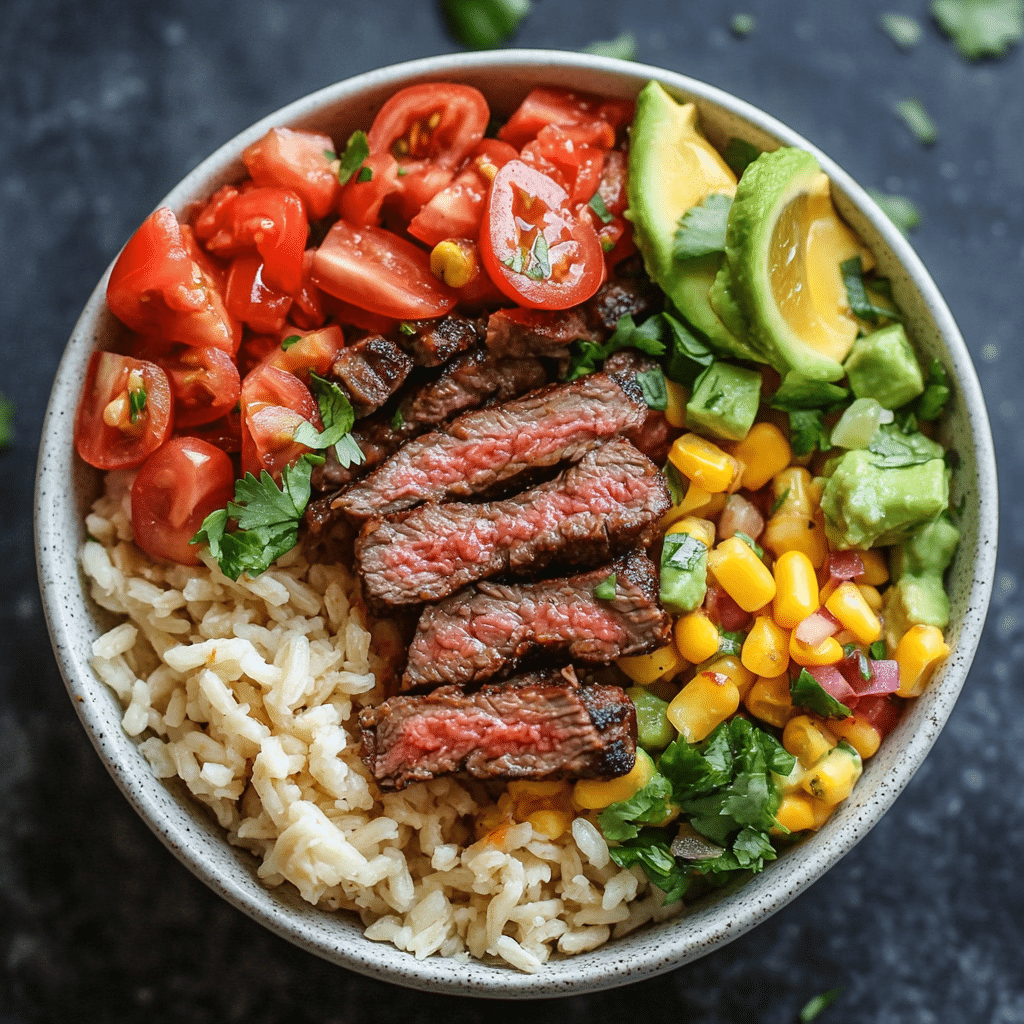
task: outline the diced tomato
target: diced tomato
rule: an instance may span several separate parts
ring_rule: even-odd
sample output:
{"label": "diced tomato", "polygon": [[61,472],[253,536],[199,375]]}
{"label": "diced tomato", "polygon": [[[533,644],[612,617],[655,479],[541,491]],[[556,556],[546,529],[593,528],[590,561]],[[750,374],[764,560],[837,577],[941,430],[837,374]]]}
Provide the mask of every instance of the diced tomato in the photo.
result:
{"label": "diced tomato", "polygon": [[523,147],[522,159],[527,163],[533,163],[533,157],[539,157],[538,168],[544,170],[545,163],[557,169],[560,181],[565,184],[571,206],[588,202],[598,189],[604,164],[604,149],[575,142],[567,132],[555,125],[548,125],[542,129],[534,140]]}
{"label": "diced tomato", "polygon": [[309,220],[318,220],[334,210],[341,187],[336,172],[334,143],[328,135],[285,128],[275,128],[243,152],[242,159],[257,185],[290,189],[299,195],[305,207]]}
{"label": "diced tomato", "polygon": [[498,138],[519,149],[534,138],[549,124],[567,130],[580,130],[583,134],[573,136],[586,144],[609,148],[615,145],[617,130],[631,122],[633,113],[633,104],[627,101],[612,100],[552,87],[538,87],[532,90],[498,133]]}
{"label": "diced tomato", "polygon": [[144,334],[161,336],[169,341],[200,346],[214,346],[234,353],[241,338],[240,324],[229,315],[216,285],[190,256],[176,217],[168,207],[162,207],[148,217],[128,242],[112,268],[106,291],[107,303],[112,313],[130,328]]}
{"label": "diced tomato", "polygon": [[294,375],[274,366],[260,366],[243,380],[241,394],[242,434],[242,471],[258,477],[263,469],[277,479],[284,468],[310,449],[294,440],[295,432],[302,422],[310,422],[320,430],[321,423],[317,403],[305,384]]}
{"label": "diced tomato", "polygon": [[883,737],[893,730],[898,723],[902,713],[903,703],[901,699],[888,694],[876,696],[864,696],[859,699],[856,706],[856,717],[863,719],[876,728]]}
{"label": "diced tomato", "polygon": [[241,419],[240,410],[237,405],[227,415],[209,423],[190,428],[186,432],[187,436],[194,437],[214,446],[229,454],[241,452]]}
{"label": "diced tomato", "polygon": [[421,208],[408,225],[408,232],[431,247],[448,238],[477,238],[485,207],[487,194],[497,170],[518,155],[512,147],[497,140],[484,139],[450,185],[440,191]]}
{"label": "diced tomato", "polygon": [[172,396],[167,374],[152,362],[108,352],[94,352],[87,369],[84,387],[75,418],[74,443],[79,456],[89,464],[103,470],[131,468],[139,465],[166,440],[172,428]]}
{"label": "diced tomato", "polygon": [[197,239],[191,226],[181,223],[180,228],[184,245],[190,257],[199,267],[201,272],[206,279],[213,282],[219,295],[223,297],[226,278],[226,267],[221,261],[213,257],[202,248]]}
{"label": "diced tomato", "polygon": [[383,316],[361,308],[322,291],[321,295],[324,308],[332,318],[341,324],[374,334],[387,335],[397,327],[400,321],[396,318]]}
{"label": "diced tomato", "polygon": [[282,329],[293,300],[290,295],[271,287],[263,278],[264,264],[261,256],[238,256],[232,263],[227,277],[225,301],[231,315],[257,332],[275,334]]}
{"label": "diced tomato", "polygon": [[322,326],[326,319],[326,314],[323,304],[323,294],[313,283],[311,276],[315,250],[309,248],[303,255],[302,284],[298,292],[294,294],[293,301],[288,314],[289,320],[299,328],[308,330]]}
{"label": "diced tomato", "polygon": [[341,192],[340,205],[341,216],[344,220],[357,225],[379,225],[381,217],[381,210],[386,198],[400,189],[399,169],[398,163],[390,153],[379,153],[368,156],[359,171],[350,179]]}
{"label": "diced tomato", "polygon": [[238,402],[240,391],[239,372],[232,357],[222,350],[210,347],[203,348],[177,345],[167,349],[149,345],[138,353],[162,368],[168,376],[174,403],[174,424],[177,429],[191,427],[211,422],[227,414]]}
{"label": "diced tomato", "polygon": [[308,332],[295,332],[285,329],[281,343],[267,353],[261,363],[262,366],[274,366],[307,380],[311,370],[321,376],[326,375],[345,342],[342,328],[335,323],[320,329]]}
{"label": "diced tomato", "polygon": [[627,206],[628,201],[627,190],[628,158],[626,153],[620,150],[611,150],[605,153],[600,180],[597,190],[608,214],[614,217],[621,217]]}
{"label": "diced tomato", "polygon": [[340,220],[333,225],[314,257],[312,280],[323,291],[378,315],[401,320],[435,317],[444,314],[454,306],[458,296],[431,274],[428,254],[411,243],[386,230],[370,226],[358,227]]}
{"label": "diced tomato", "polygon": [[708,616],[722,631],[729,632],[738,631],[747,629],[751,620],[751,615],[743,610],[723,588],[713,583],[708,585],[703,606]]}
{"label": "diced tomato", "polygon": [[166,559],[185,565],[198,565],[201,547],[189,543],[209,514],[226,506],[234,495],[234,469],[230,457],[219,448],[195,437],[176,437],[167,441],[144,462],[137,475],[131,490],[132,525],[136,544],[153,557]]}
{"label": "diced tomato", "polygon": [[555,181],[519,160],[513,160],[500,169],[494,178],[480,235],[480,250],[488,273],[501,290],[519,304],[530,308],[563,309],[579,304],[592,296],[604,280],[605,266],[600,243],[589,217],[580,216],[570,207],[568,194]]}
{"label": "diced tomato", "polygon": [[257,334],[250,331],[246,331],[237,356],[237,363],[240,375],[243,379],[264,361],[267,355],[280,346],[281,334]]}
{"label": "diced tomato", "polygon": [[231,255],[234,238],[234,203],[241,191],[240,185],[228,184],[218,189],[192,219],[191,226],[196,238],[210,251],[225,255]]}

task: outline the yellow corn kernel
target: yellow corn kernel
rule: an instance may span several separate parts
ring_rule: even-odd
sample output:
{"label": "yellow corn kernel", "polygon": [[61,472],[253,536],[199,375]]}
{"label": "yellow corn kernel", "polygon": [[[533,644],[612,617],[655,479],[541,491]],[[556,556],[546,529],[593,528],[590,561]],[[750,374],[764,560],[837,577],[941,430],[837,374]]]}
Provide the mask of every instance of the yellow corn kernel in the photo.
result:
{"label": "yellow corn kernel", "polygon": [[882,629],[878,616],[871,609],[856,584],[850,581],[843,581],[825,601],[825,606],[832,615],[862,643],[869,644],[880,638]]}
{"label": "yellow corn kernel", "polygon": [[702,671],[719,673],[730,679],[737,688],[741,700],[745,697],[756,679],[756,675],[744,667],[740,659],[734,655],[725,655],[704,666]]}
{"label": "yellow corn kernel", "polygon": [[848,744],[843,743],[835,747],[806,772],[801,781],[801,787],[809,794],[831,806],[835,806],[847,798],[862,773],[862,763],[859,754]]}
{"label": "yellow corn kernel", "polygon": [[918,624],[912,626],[901,638],[896,649],[895,656],[899,669],[900,682],[897,692],[900,697],[917,697],[923,692],[939,664],[948,656],[950,649],[945,641],[941,630],[937,626]]}
{"label": "yellow corn kernel", "polygon": [[773,614],[776,624],[790,630],[819,607],[819,589],[814,567],[805,552],[797,550],[787,550],[777,557],[773,570],[777,590],[773,605]]}
{"label": "yellow corn kernel", "polygon": [[824,564],[828,551],[823,522],[818,511],[806,515],[801,513],[793,514],[781,510],[770,518],[760,538],[760,543],[777,557],[788,551],[801,551],[808,559],[814,568],[818,569]]}
{"label": "yellow corn kernel", "polygon": [[471,243],[466,243],[458,239],[447,239],[438,243],[430,253],[430,268],[433,275],[452,288],[462,288],[471,281],[477,270],[475,255],[470,247]]}
{"label": "yellow corn kernel", "polygon": [[804,792],[792,792],[783,796],[775,816],[778,823],[792,833],[808,830],[815,830],[821,827],[832,813],[833,807]]}
{"label": "yellow corn kernel", "polygon": [[738,462],[720,448],[697,434],[687,433],[676,439],[670,450],[669,459],[683,475],[706,491],[712,493],[725,492],[740,479],[742,470]]}
{"label": "yellow corn kernel", "polygon": [[864,760],[872,756],[878,751],[881,740],[881,734],[869,721],[854,714],[849,717],[829,722],[829,729],[850,744]]}
{"label": "yellow corn kernel", "polygon": [[568,787],[564,781],[510,780],[506,786],[506,791],[516,800],[550,798],[568,794]]}
{"label": "yellow corn kernel", "polygon": [[789,678],[787,674],[774,677],[758,677],[744,699],[744,705],[753,716],[772,725],[780,728],[784,726],[793,712],[793,707],[789,687]]}
{"label": "yellow corn kernel", "polygon": [[864,566],[864,572],[857,581],[860,583],[875,587],[881,586],[889,580],[890,576],[888,566],[884,555],[876,550],[867,550],[857,549],[857,553],[860,557]]}
{"label": "yellow corn kernel", "polygon": [[748,543],[737,537],[732,537],[722,541],[708,555],[708,567],[722,587],[744,611],[751,612],[764,607],[775,597],[776,585],[771,572]]}
{"label": "yellow corn kernel", "polygon": [[679,506],[685,514],[700,514],[706,516],[717,515],[724,507],[727,497],[726,492],[710,493],[691,481],[686,494]]}
{"label": "yellow corn kernel", "polygon": [[698,610],[678,617],[674,627],[674,636],[676,647],[681,656],[692,664],[700,664],[718,652],[720,641],[720,634],[718,629],[702,611]]}
{"label": "yellow corn kernel", "polygon": [[883,606],[883,600],[880,592],[875,586],[866,584],[857,584],[858,587],[866,603],[871,610],[876,613],[880,612]]}
{"label": "yellow corn kernel", "polygon": [[689,400],[690,394],[688,390],[673,381],[666,379],[667,404],[664,412],[665,418],[669,425],[676,428],[682,428],[686,426],[686,406]]}
{"label": "yellow corn kernel", "polygon": [[687,743],[697,743],[704,739],[722,722],[736,712],[740,701],[738,689],[732,680],[722,675],[713,675],[706,671],[698,674],[680,690],[667,709],[667,718]]}
{"label": "yellow corn kernel", "polygon": [[692,536],[699,540],[710,549],[715,542],[716,526],[712,521],[692,516],[687,516],[682,519],[678,520],[671,525],[665,534],[676,533],[684,533]]}
{"label": "yellow corn kernel", "polygon": [[815,647],[798,640],[795,629],[790,636],[790,658],[802,667],[810,667],[834,664],[842,659],[843,655],[842,647],[835,637],[829,637]]}
{"label": "yellow corn kernel", "polygon": [[734,445],[731,450],[733,457],[744,463],[744,469],[741,480],[742,486],[751,490],[758,490],[765,485],[777,474],[788,467],[792,459],[792,451],[789,442],[779,428],[770,422],[762,421],[753,425],[745,438]]}
{"label": "yellow corn kernel", "polygon": [[806,768],[812,766],[838,743],[829,724],[828,728],[820,720],[804,714],[791,717],[785,725],[782,738],[783,747],[791,754]]}
{"label": "yellow corn kernel", "polygon": [[529,814],[525,820],[533,826],[534,830],[549,840],[558,840],[571,826],[573,815],[568,811],[552,809],[540,809]]}
{"label": "yellow corn kernel", "polygon": [[779,506],[775,512],[785,515],[810,515],[820,503],[821,489],[815,484],[812,475],[805,467],[791,466],[777,473],[772,481],[773,496]]}
{"label": "yellow corn kernel", "polygon": [[572,799],[574,804],[581,809],[602,809],[614,803],[631,798],[645,786],[655,774],[655,767],[651,758],[642,748],[638,748],[635,763],[631,771],[625,775],[611,780],[578,780],[574,786]]}
{"label": "yellow corn kernel", "polygon": [[659,679],[673,675],[687,665],[674,645],[670,644],[646,654],[622,657],[615,661],[619,668],[632,680],[640,685],[648,685]]}
{"label": "yellow corn kernel", "polygon": [[743,666],[756,675],[768,677],[779,676],[786,672],[789,664],[789,630],[781,627],[768,615],[761,615],[756,618],[742,645],[741,658]]}

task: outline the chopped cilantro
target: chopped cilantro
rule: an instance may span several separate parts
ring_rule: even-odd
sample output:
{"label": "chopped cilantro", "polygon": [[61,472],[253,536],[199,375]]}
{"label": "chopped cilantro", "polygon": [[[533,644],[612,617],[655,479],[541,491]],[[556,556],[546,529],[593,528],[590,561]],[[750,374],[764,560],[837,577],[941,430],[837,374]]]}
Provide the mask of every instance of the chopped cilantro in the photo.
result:
{"label": "chopped cilantro", "polygon": [[925,390],[914,403],[914,413],[919,420],[931,421],[937,418],[942,412],[951,394],[949,378],[940,360],[932,359],[929,365]]}
{"label": "chopped cilantro", "polygon": [[938,140],[938,131],[934,122],[919,99],[915,98],[899,100],[895,106],[895,112],[904,122],[921,145],[932,145]]}
{"label": "chopped cilantro", "polygon": [[941,27],[952,39],[960,54],[969,61],[984,56],[999,57],[1005,53],[1009,45],[1020,41],[1024,36],[1024,2],[1020,0],[932,0],[931,12]]}
{"label": "chopped cilantro", "polygon": [[280,346],[282,350],[286,351],[301,340],[301,335],[291,335],[283,339]]}
{"label": "chopped cilantro", "polygon": [[868,449],[873,455],[872,464],[881,469],[902,468],[925,463],[944,456],[944,452],[941,446],[920,433],[905,434],[898,429],[895,424],[883,424],[876,431],[869,444]]}
{"label": "chopped cilantro", "polygon": [[0,449],[7,448],[12,444],[14,435],[13,426],[13,422],[15,410],[15,404],[12,400],[0,395]]}
{"label": "chopped cilantro", "polygon": [[652,356],[661,356],[666,349],[662,338],[665,328],[659,316],[651,317],[640,326],[636,325],[631,315],[627,314],[618,320],[616,329],[604,344],[587,341],[576,341],[566,379],[571,380],[595,371],[602,362],[619,349],[632,347]]}
{"label": "chopped cilantro", "polygon": [[769,517],[774,516],[784,504],[790,493],[791,488],[787,487],[783,493],[773,502],[769,513]]}
{"label": "chopped cilantro", "polygon": [[417,331],[417,328],[415,324],[409,321],[402,321],[399,325],[400,332],[408,336],[416,335]]}
{"label": "chopped cilantro", "polygon": [[686,533],[678,532],[665,535],[662,551],[661,563],[662,567],[670,566],[684,572],[695,569],[701,557],[707,553],[708,548],[700,539]]}
{"label": "chopped cilantro", "polygon": [[[861,257],[858,255],[840,263],[840,269],[844,282],[848,303],[855,316],[873,324],[884,318],[897,319],[898,315],[895,310],[874,303],[864,281]],[[871,285],[877,290],[883,290],[887,285],[879,289],[880,282],[874,280]]]}
{"label": "chopped cilantro", "polygon": [[868,192],[871,197],[899,230],[905,234],[917,227],[921,220],[920,212],[911,200],[901,195],[888,194],[869,188]]}
{"label": "chopped cilantro", "polygon": [[733,535],[739,538],[749,546],[757,554],[758,558],[764,558],[764,551],[756,542],[753,538],[744,532],[740,531],[735,531],[737,532]]}
{"label": "chopped cilantro", "polygon": [[600,600],[614,600],[616,595],[616,574],[612,573],[594,588],[594,596]]}
{"label": "chopped cilantro", "polygon": [[146,410],[147,404],[147,393],[144,387],[130,388],[128,392],[129,400],[129,417],[132,424],[136,423]]}
{"label": "chopped cilantro", "polygon": [[794,410],[789,412],[791,448],[794,456],[799,457],[809,454],[817,448],[822,451],[826,451],[831,447],[830,432],[825,426],[823,414],[820,409],[810,409],[808,410]]}
{"label": "chopped cilantro", "polygon": [[588,203],[590,208],[605,225],[609,223],[615,218],[609,212],[605,203],[599,191],[591,197]]}
{"label": "chopped cilantro", "polygon": [[738,13],[731,19],[730,26],[731,30],[737,37],[744,37],[750,34],[756,26],[756,20],[752,15],[744,13]]}
{"label": "chopped cilantro", "polygon": [[648,408],[659,411],[665,410],[667,406],[667,390],[664,373],[659,367],[652,367],[651,369],[637,373],[636,378]]}
{"label": "chopped cilantro", "polygon": [[600,56],[611,57],[623,60],[632,61],[636,59],[638,52],[637,40],[631,32],[622,32],[612,40],[604,41],[596,41],[584,47],[584,52]]}
{"label": "chopped cilantro", "polygon": [[665,360],[665,372],[667,377],[674,382],[691,388],[695,381],[714,360],[714,353],[701,341],[696,337],[677,319],[663,312],[661,319],[668,329],[670,344],[669,352]]}
{"label": "chopped cilantro", "polygon": [[725,246],[727,222],[732,200],[728,195],[713,193],[700,203],[690,209],[680,217],[674,237],[673,258],[680,260],[724,251]]}
{"label": "chopped cilantro", "polygon": [[900,49],[907,50],[911,49],[919,42],[922,32],[921,25],[913,18],[907,15],[890,12],[884,12],[879,17],[878,22],[879,26],[892,40]]}
{"label": "chopped cilantro", "polygon": [[391,429],[397,431],[402,427],[405,421],[404,416],[400,407],[397,407],[390,421]]}
{"label": "chopped cilantro", "polygon": [[494,47],[510,38],[530,11],[532,6],[531,0],[443,0],[442,7],[452,33],[459,42],[472,49],[486,49]]}
{"label": "chopped cilantro", "polygon": [[790,693],[794,705],[808,709],[824,718],[846,718],[852,714],[850,709],[830,695],[810,673],[807,669],[802,668],[799,676],[790,682]]}
{"label": "chopped cilantro", "polygon": [[338,384],[327,380],[311,371],[310,378],[310,389],[317,401],[324,430],[319,432],[311,423],[302,422],[293,434],[296,442],[318,450],[333,447],[340,464],[344,467],[361,464],[364,459],[364,455],[350,433],[355,417],[350,401]]}
{"label": "chopped cilantro", "polygon": [[879,640],[872,643],[869,648],[869,654],[871,659],[876,660],[884,660],[887,652],[885,640]]}
{"label": "chopped cilantro", "polygon": [[550,278],[552,271],[549,255],[549,250],[547,241],[542,231],[538,231],[536,235],[530,253],[536,262],[537,266],[535,273],[539,274],[540,279],[546,279]]}
{"label": "chopped cilantro", "polygon": [[359,169],[369,154],[369,148],[366,132],[357,129],[349,138],[344,152],[340,158],[337,176],[341,184],[346,184]]}
{"label": "chopped cilantro", "polygon": [[737,176],[741,176],[747,166],[760,156],[761,152],[755,145],[734,136],[727,144],[723,152],[723,157],[726,163]]}
{"label": "chopped cilantro", "polygon": [[665,465],[663,472],[673,505],[679,505],[684,498],[686,486],[681,473],[673,463],[669,462]]}
{"label": "chopped cilantro", "polygon": [[720,631],[718,654],[723,655],[738,655],[741,653],[743,644],[746,638],[746,634],[741,631]]}
{"label": "chopped cilantro", "polygon": [[362,183],[371,181],[373,177],[373,173],[371,167],[364,166],[359,169],[355,179],[357,183]]}
{"label": "chopped cilantro", "polygon": [[829,1006],[837,999],[842,992],[842,988],[834,988],[810,999],[799,1011],[798,1019],[801,1024],[809,1024],[814,1020]]}

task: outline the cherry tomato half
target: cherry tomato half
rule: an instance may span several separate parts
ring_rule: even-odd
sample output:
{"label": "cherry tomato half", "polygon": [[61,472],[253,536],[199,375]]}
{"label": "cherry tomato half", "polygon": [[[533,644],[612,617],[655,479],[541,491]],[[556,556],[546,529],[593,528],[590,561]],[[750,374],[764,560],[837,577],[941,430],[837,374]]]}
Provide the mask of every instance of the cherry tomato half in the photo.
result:
{"label": "cherry tomato half", "polygon": [[168,207],[161,207],[148,217],[125,246],[111,270],[106,295],[110,311],[129,327],[141,333],[161,336],[170,341],[201,346],[213,346],[231,352],[236,351],[241,335],[239,323],[229,316],[215,284],[190,257],[176,217]]}
{"label": "cherry tomato half", "polygon": [[601,245],[589,216],[577,214],[568,204],[569,198],[565,190],[551,178],[519,160],[513,160],[499,170],[494,178],[480,237],[480,248],[485,267],[492,279],[504,293],[522,306],[545,309],[564,309],[583,302],[594,294],[604,280],[605,267]]}
{"label": "cherry tomato half", "polygon": [[234,495],[234,470],[230,457],[219,448],[193,437],[176,437],[169,440],[147,458],[139,470],[131,491],[132,523],[136,543],[149,555],[187,565],[199,564],[200,547],[189,543],[208,514],[227,505]]}
{"label": "cherry tomato half", "polygon": [[351,223],[359,225],[376,225],[380,223],[382,206],[387,197],[401,188],[397,161],[389,152],[369,155],[358,170],[343,188],[340,200],[341,217]]}
{"label": "cherry tomato half", "polygon": [[304,204],[310,220],[319,220],[334,209],[341,186],[333,162],[336,158],[334,143],[328,135],[280,127],[272,129],[261,139],[243,151],[242,159],[257,185],[290,189],[298,193]]}
{"label": "cherry tomato half", "polygon": [[550,87],[538,87],[532,90],[498,133],[498,138],[520,149],[548,125],[554,125],[571,133],[576,141],[582,144],[610,148],[614,145],[617,129],[631,122],[633,113],[633,103]]}
{"label": "cherry tomato half", "polygon": [[259,333],[277,333],[283,326],[293,301],[291,296],[272,287],[264,278],[264,266],[262,256],[238,256],[232,263],[228,274],[225,292],[225,300],[228,311],[237,319]]}
{"label": "cherry tomato half", "polygon": [[344,335],[341,327],[335,323],[319,329],[307,332],[292,331],[285,327],[281,342],[268,352],[260,364],[266,366],[273,366],[307,380],[311,371],[323,376],[327,374],[338,354],[344,346]]}
{"label": "cherry tomato half", "polygon": [[90,359],[82,395],[75,418],[74,441],[77,452],[84,461],[102,470],[122,469],[137,466],[169,436],[172,424],[172,393],[166,373],[154,363],[108,352],[95,352]]}
{"label": "cherry tomato half", "polygon": [[282,469],[310,449],[294,440],[295,431],[303,421],[312,423],[319,430],[321,426],[318,406],[309,389],[294,375],[275,366],[259,366],[244,379],[241,390],[242,438],[241,456],[243,472],[259,477],[264,468],[277,480]]}
{"label": "cherry tomato half", "polygon": [[456,304],[457,296],[431,274],[428,255],[413,244],[384,229],[371,226],[355,226],[339,220],[332,227],[314,256],[312,280],[322,290],[345,301],[376,314],[401,320],[437,317],[447,312]]}
{"label": "cherry tomato half", "polygon": [[210,347],[175,346],[162,351],[153,345],[139,353],[160,367],[168,376],[174,403],[174,426],[178,429],[209,423],[227,414],[238,403],[240,392],[239,372],[232,357],[222,350]]}

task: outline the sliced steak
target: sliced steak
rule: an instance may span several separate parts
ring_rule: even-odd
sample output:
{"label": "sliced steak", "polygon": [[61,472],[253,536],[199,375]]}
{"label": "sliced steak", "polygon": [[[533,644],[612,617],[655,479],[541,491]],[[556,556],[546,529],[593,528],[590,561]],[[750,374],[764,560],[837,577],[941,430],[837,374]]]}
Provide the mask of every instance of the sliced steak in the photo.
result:
{"label": "sliced steak", "polygon": [[367,597],[376,604],[400,605],[439,600],[469,583],[509,571],[519,573],[551,564],[594,565],[639,546],[647,546],[657,532],[659,521],[671,503],[665,479],[656,466],[622,438],[591,446],[581,461],[550,481],[510,498],[487,503],[431,503],[394,517],[374,519],[363,525],[354,551]]}
{"label": "sliced steak", "polygon": [[531,471],[578,459],[592,442],[628,432],[642,426],[648,410],[636,381],[597,372],[567,384],[550,385],[511,402],[463,414],[441,430],[429,432],[403,445],[398,452],[339,496],[333,505],[355,521],[392,513],[426,501],[483,494],[497,485]]}
{"label": "sliced steak", "polygon": [[382,789],[396,789],[446,773],[464,771],[478,778],[554,780],[584,778],[610,779],[629,773],[635,763],[637,731],[634,706],[621,688],[614,686],[574,686],[552,671],[548,682],[534,681],[489,685],[471,694],[456,686],[443,686],[424,696],[399,695],[360,713],[364,760]]}
{"label": "sliced steak", "polygon": [[455,314],[449,314],[440,318],[414,321],[404,321],[397,337],[399,344],[410,354],[417,365],[424,367],[436,367],[483,341],[484,323]]}
{"label": "sliced steak", "polygon": [[[403,690],[419,686],[480,683],[517,666],[521,660],[537,652],[566,653],[571,661],[589,664],[606,664],[618,657],[646,652],[668,640],[671,620],[658,604],[659,582],[655,566],[642,552],[635,552],[591,572],[570,577],[525,584],[482,582],[423,610],[409,652],[409,659],[402,681]],[[614,595],[610,598],[598,598],[594,591],[614,575]]]}
{"label": "sliced steak", "polygon": [[604,283],[593,297],[582,306],[588,327],[593,331],[614,332],[620,317],[629,315],[639,322],[660,311],[663,306],[663,294],[651,281],[645,272],[642,262],[629,259],[617,265],[614,276]]}
{"label": "sliced steak", "polygon": [[531,356],[565,357],[571,344],[574,340],[593,340],[593,335],[587,324],[587,319],[582,306],[565,310],[551,311],[516,308],[496,310],[488,319],[486,333],[486,347],[497,355],[518,357]]}
{"label": "sliced steak", "polygon": [[413,360],[392,341],[379,335],[370,335],[340,351],[331,368],[330,375],[344,386],[350,396],[357,416],[365,416],[383,406],[404,382],[413,366]]}

